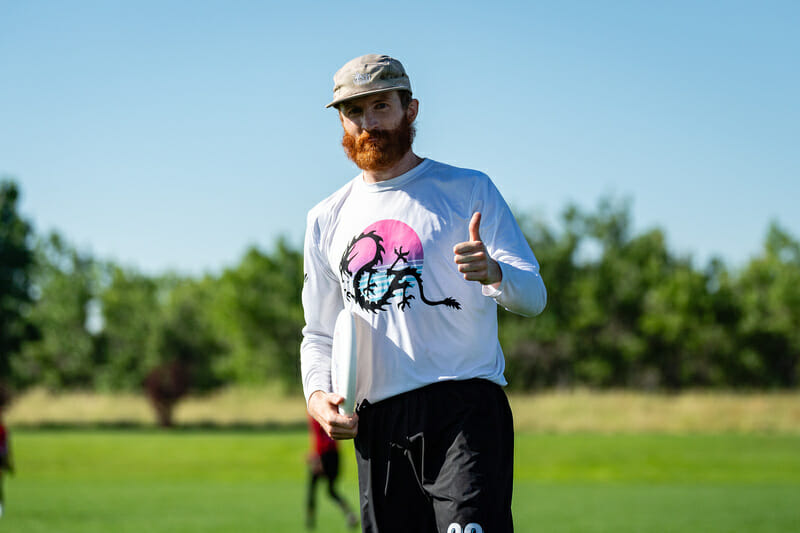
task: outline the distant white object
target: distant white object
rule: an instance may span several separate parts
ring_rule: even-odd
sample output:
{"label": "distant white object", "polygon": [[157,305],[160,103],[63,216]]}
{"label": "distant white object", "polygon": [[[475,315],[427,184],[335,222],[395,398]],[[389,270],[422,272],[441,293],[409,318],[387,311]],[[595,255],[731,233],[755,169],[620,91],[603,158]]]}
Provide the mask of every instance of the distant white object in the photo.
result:
{"label": "distant white object", "polygon": [[356,392],[357,352],[356,335],[356,327],[354,317],[347,309],[343,309],[336,318],[333,336],[331,371],[333,391],[346,399],[339,406],[339,413],[351,416],[355,410]]}

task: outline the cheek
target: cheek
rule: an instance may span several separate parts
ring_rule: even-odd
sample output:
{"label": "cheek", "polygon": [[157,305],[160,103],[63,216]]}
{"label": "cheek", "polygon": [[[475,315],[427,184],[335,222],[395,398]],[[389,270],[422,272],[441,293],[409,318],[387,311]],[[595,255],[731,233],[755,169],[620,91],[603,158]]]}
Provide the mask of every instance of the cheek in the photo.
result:
{"label": "cheek", "polygon": [[361,128],[353,122],[349,120],[345,119],[342,121],[342,125],[345,132],[349,134],[357,137],[361,132]]}

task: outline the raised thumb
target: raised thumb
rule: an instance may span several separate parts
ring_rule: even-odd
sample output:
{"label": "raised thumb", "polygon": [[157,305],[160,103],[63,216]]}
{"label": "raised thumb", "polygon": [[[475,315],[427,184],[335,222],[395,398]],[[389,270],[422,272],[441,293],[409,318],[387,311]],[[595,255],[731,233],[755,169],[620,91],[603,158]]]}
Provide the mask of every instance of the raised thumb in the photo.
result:
{"label": "raised thumb", "polygon": [[475,212],[470,220],[469,229],[470,241],[481,241],[479,232],[479,228],[481,220],[481,212]]}

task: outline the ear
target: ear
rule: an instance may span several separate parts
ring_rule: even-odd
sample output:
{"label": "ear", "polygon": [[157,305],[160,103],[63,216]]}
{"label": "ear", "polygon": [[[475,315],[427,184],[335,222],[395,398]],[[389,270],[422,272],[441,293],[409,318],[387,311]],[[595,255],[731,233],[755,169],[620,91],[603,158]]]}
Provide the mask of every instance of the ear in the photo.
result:
{"label": "ear", "polygon": [[412,99],[409,103],[406,113],[409,124],[413,123],[417,117],[419,109],[419,101],[416,99]]}

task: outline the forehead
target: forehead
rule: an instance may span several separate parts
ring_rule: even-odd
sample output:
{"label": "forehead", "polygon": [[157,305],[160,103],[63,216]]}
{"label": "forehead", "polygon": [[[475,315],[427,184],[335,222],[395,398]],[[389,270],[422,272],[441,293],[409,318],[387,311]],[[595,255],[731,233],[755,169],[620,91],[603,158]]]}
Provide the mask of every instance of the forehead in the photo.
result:
{"label": "forehead", "polygon": [[364,107],[380,102],[393,102],[400,103],[400,98],[397,90],[393,90],[385,92],[364,96],[345,101],[341,104],[341,108]]}

